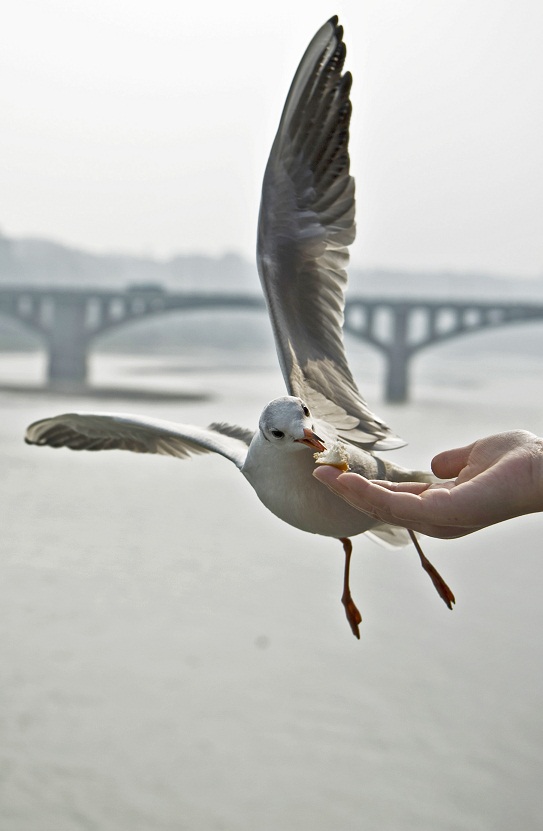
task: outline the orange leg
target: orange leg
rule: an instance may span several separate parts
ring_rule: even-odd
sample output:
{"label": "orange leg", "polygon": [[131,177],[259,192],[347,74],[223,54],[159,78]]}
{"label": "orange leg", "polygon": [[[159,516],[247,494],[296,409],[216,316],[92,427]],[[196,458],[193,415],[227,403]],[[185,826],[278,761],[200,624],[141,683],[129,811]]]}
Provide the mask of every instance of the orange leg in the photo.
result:
{"label": "orange leg", "polygon": [[343,588],[343,593],[341,601],[345,608],[346,616],[352,631],[356,638],[360,639],[359,625],[362,621],[362,617],[352,598],[350,590],[349,581],[350,562],[352,551],[352,544],[349,538],[340,538],[340,541],[343,545],[345,556],[344,583]]}
{"label": "orange leg", "polygon": [[416,536],[413,531],[409,530],[410,537],[419,555],[422,566],[430,577],[436,590],[451,611],[455,600],[454,594],[438,572],[424,554]]}

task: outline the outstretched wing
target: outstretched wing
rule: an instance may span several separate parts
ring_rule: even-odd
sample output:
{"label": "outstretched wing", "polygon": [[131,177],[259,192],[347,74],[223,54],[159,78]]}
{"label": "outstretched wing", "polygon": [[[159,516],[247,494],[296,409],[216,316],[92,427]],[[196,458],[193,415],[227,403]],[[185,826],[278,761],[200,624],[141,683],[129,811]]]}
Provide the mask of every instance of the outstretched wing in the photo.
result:
{"label": "outstretched wing", "polygon": [[203,428],[133,415],[90,413],[68,413],[35,422],[28,427],[25,437],[27,444],[67,447],[76,450],[99,450],[118,449],[141,453],[152,453],[184,458],[196,453],[215,452],[229,459],[240,469],[244,463],[251,435],[248,431],[230,425],[216,424]]}
{"label": "outstretched wing", "polygon": [[394,437],[387,425],[372,413],[359,393],[346,359],[343,337],[344,293],[347,281],[348,246],[355,238],[355,183],[349,172],[350,73],[342,74],[346,51],[342,31],[335,16],[317,32],[304,55],[291,85],[264,177],[258,232],[258,266],[271,320],[281,367],[290,394],[302,397],[317,416],[331,422],[346,440],[364,447],[384,450],[404,444]]}

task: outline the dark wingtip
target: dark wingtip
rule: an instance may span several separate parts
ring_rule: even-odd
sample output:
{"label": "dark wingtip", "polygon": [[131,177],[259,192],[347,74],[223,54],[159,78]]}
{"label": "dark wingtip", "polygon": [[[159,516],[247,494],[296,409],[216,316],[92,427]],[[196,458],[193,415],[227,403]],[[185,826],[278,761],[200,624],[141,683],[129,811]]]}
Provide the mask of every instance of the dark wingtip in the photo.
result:
{"label": "dark wingtip", "polygon": [[344,95],[348,96],[350,92],[352,87],[352,83],[353,79],[350,71],[346,71],[343,76],[341,82],[341,91]]}
{"label": "dark wingtip", "polygon": [[343,40],[343,36],[344,32],[343,26],[339,24],[339,19],[337,15],[334,15],[326,22],[333,28],[336,39],[340,42]]}

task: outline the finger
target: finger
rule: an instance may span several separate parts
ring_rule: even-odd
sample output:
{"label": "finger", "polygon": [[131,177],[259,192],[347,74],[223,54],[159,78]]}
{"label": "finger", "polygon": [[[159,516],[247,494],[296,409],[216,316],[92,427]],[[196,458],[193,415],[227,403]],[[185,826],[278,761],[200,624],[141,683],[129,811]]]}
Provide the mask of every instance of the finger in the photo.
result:
{"label": "finger", "polygon": [[[344,473],[330,466],[315,469],[313,475],[357,509],[380,521],[402,526],[409,529],[432,537],[444,539],[453,539],[472,533],[485,525],[477,523],[470,525],[460,525],[451,511],[452,507],[449,502],[450,494],[446,487],[439,487],[422,483],[399,483],[372,481],[353,473]],[[408,491],[411,486],[414,491],[426,492],[422,500],[417,492]]]}
{"label": "finger", "polygon": [[411,482],[392,482],[388,480],[369,480],[353,472],[343,472],[329,465],[323,465],[313,470],[313,476],[320,481],[325,484],[338,493],[350,488],[360,492],[367,486],[363,484],[368,482],[395,492],[404,492],[408,493],[419,494],[431,487],[431,483]]}
{"label": "finger", "polygon": [[[398,509],[405,509],[405,500],[418,502],[421,498],[414,493],[393,491],[386,487],[376,484],[357,474],[351,472],[343,473],[329,466],[314,469],[313,476],[325,484],[359,510],[383,521],[393,521]],[[422,483],[412,483],[417,489],[422,486],[423,490],[429,486]],[[410,514],[408,509],[407,520],[420,518],[417,516]],[[407,509],[411,508],[416,511],[416,506],[407,504]],[[386,485],[395,484],[386,482]],[[420,517],[424,521],[425,517]]]}
{"label": "finger", "polygon": [[[341,473],[335,469],[318,471],[316,477],[357,509],[383,522],[389,522],[436,536],[448,536],[456,534],[460,524],[453,500],[451,502],[451,491],[444,482],[442,487],[422,483],[375,483],[354,473]],[[433,529],[455,526],[457,531],[452,533],[443,530],[438,533]],[[427,531],[427,527],[432,527],[432,531]]]}
{"label": "finger", "polygon": [[410,493],[419,495],[431,487],[443,487],[445,483],[403,482],[394,482],[386,480],[373,480],[372,478],[371,483],[396,493]]}
{"label": "finger", "polygon": [[323,466],[313,469],[313,476],[319,481],[324,484],[331,490],[342,497],[359,510],[377,517],[372,501],[366,504],[365,496],[371,484],[366,478],[354,473],[348,473],[342,472],[332,466]]}
{"label": "finger", "polygon": [[339,495],[346,499],[358,509],[376,516],[380,512],[380,518],[389,518],[396,505],[399,509],[402,505],[402,496],[418,496],[436,484],[413,482],[391,482],[387,480],[369,480],[355,472],[342,472],[331,466],[320,466],[313,471],[313,476]]}
{"label": "finger", "polygon": [[339,476],[344,474],[339,469],[329,465],[319,465],[314,468],[313,473],[313,477],[332,488],[337,481]]}
{"label": "finger", "polygon": [[469,445],[441,452],[434,457],[431,464],[432,470],[437,477],[444,479],[449,479],[457,476],[467,463],[469,455],[474,446],[475,442]]}

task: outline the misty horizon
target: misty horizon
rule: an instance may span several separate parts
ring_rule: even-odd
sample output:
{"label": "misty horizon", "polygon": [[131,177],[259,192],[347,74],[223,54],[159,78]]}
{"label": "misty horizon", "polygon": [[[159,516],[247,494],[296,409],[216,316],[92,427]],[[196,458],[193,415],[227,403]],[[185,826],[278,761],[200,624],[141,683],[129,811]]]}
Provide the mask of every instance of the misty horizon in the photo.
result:
{"label": "misty horizon", "polygon": [[183,4],[164,0],[157,15],[142,1],[92,4],[22,0],[4,10],[0,56],[4,120],[0,138],[0,187],[4,200],[0,222],[9,236],[65,240],[73,248],[164,260],[197,251],[215,257],[232,250],[252,262],[263,173],[292,74],[312,34],[335,12],[346,30],[347,67],[352,73],[351,169],[357,185],[357,238],[350,249],[353,267],[537,276],[543,270],[543,167],[541,159],[543,80],[543,6],[535,0],[516,5],[477,0],[449,3],[424,0],[411,4],[390,0],[353,5],[346,0],[288,3],[279,0],[270,9],[241,2],[190,7],[190,19]]}

